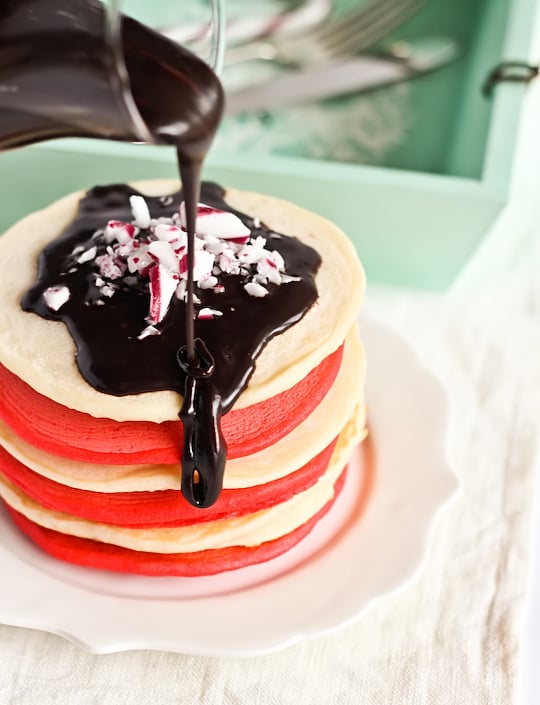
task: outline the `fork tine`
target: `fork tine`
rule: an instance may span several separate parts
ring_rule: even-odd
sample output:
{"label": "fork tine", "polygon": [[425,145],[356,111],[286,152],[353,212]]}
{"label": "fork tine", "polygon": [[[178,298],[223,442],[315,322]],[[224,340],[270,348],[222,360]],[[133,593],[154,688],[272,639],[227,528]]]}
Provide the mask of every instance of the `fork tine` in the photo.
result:
{"label": "fork tine", "polygon": [[368,47],[394,28],[415,11],[419,10],[426,0],[375,0],[371,4],[358,11],[349,13],[340,20],[328,22],[324,27],[318,28],[303,36],[296,39],[296,50],[301,51],[304,46],[308,51],[315,45],[320,46],[320,52],[327,56],[349,53],[356,53]]}
{"label": "fork tine", "polygon": [[372,21],[376,21],[381,12],[385,12],[386,9],[391,8],[401,0],[372,0],[368,4],[347,13],[342,17],[335,19],[330,18],[330,20],[295,38],[296,44],[300,47],[304,46],[309,47],[314,45],[325,46],[333,41],[334,37],[344,32],[354,31],[351,27],[361,28],[369,25]]}
{"label": "fork tine", "polygon": [[361,28],[377,20],[380,15],[385,13],[402,4],[402,0],[372,0],[367,4],[346,13],[337,19],[331,19],[322,25],[313,29],[309,34],[310,38],[319,41],[324,41],[343,31],[347,32],[353,28]]}
{"label": "fork tine", "polygon": [[369,4],[351,11],[336,20],[331,20],[324,25],[310,30],[293,38],[277,38],[273,41],[265,40],[253,42],[246,45],[231,48],[226,54],[225,63],[229,65],[253,59],[271,60],[283,65],[298,66],[316,63],[339,56],[356,54],[370,46],[387,34],[422,7],[427,0],[371,0]]}
{"label": "fork tine", "polygon": [[367,48],[387,34],[422,7],[424,0],[404,0],[400,3],[396,4],[392,7],[388,6],[385,12],[360,29],[356,23],[347,29],[344,27],[340,32],[328,37],[324,43],[324,47],[328,52],[332,51],[337,54],[357,53]]}

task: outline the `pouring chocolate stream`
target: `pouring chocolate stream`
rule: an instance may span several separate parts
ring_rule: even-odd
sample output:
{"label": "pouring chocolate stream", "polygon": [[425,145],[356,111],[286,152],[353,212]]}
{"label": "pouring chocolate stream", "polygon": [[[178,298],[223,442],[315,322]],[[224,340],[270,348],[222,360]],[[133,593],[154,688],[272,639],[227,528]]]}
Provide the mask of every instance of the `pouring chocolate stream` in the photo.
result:
{"label": "pouring chocolate stream", "polygon": [[[199,507],[210,506],[219,496],[226,459],[226,448],[219,424],[220,416],[230,408],[252,374],[255,359],[266,342],[301,318],[317,298],[314,275],[319,265],[318,255],[294,239],[274,234],[241,214],[237,214],[255,235],[266,238],[269,248],[282,253],[293,280],[284,287],[270,285],[265,299],[247,296],[242,278],[224,275],[224,292],[198,291],[201,301],[213,310],[221,306],[225,315],[210,321],[197,320],[196,339],[193,272],[196,220],[202,162],[216,132],[223,110],[223,91],[218,78],[205,63],[185,49],[131,19],[122,18],[122,47],[132,98],[155,143],[175,146],[184,193],[175,195],[168,207],[162,199],[146,199],[154,218],[170,216],[185,202],[188,245],[187,301],[174,300],[157,333],[140,340],[141,323],[147,314],[149,281],[138,273],[98,306],[92,261],[73,267],[72,251],[84,244],[111,219],[130,220],[129,197],[137,192],[123,185],[90,190],[71,226],[42,253],[37,284],[24,296],[23,307],[45,317],[65,321],[77,344],[77,366],[87,381],[104,393],[121,395],[163,389],[177,390],[185,399],[179,415],[185,428],[182,456],[182,491],[188,501]],[[121,99],[111,101],[111,77],[114,73],[103,35],[103,7],[92,0],[70,0],[68,13],[63,0],[6,0],[0,9],[0,82],[5,89],[0,100],[0,147],[7,148],[62,136],[95,137],[126,141],[140,140]],[[69,291],[70,299],[56,311],[48,306],[43,293],[61,282]],[[203,191],[203,202],[227,212],[221,188],[208,184]]]}

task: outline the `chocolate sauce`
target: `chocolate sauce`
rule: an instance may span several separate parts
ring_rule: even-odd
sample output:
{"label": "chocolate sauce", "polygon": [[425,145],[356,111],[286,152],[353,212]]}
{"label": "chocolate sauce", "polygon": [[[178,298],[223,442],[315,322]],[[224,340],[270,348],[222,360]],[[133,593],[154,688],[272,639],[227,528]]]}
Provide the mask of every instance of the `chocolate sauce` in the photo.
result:
{"label": "chocolate sauce", "polygon": [[[112,219],[131,221],[129,197],[139,192],[125,184],[93,188],[81,201],[78,214],[68,228],[41,253],[37,283],[24,295],[23,308],[47,318],[65,321],[76,343],[78,366],[84,378],[97,389],[108,394],[123,395],[168,389],[174,390],[185,396],[181,416],[185,429],[182,488],[187,498],[197,506],[209,506],[218,497],[224,465],[223,440],[219,431],[219,416],[229,410],[253,373],[256,358],[269,340],[301,319],[317,299],[315,275],[321,262],[318,253],[297,239],[276,233],[226,204],[223,189],[215,184],[203,183],[201,199],[206,205],[235,213],[251,231],[251,238],[266,237],[266,249],[279,251],[285,261],[287,274],[300,279],[279,285],[268,284],[269,295],[263,298],[250,297],[244,289],[242,277],[223,274],[224,293],[198,289],[199,306],[222,310],[223,316],[208,320],[196,319],[197,338],[193,339],[193,351],[188,350],[188,337],[194,317],[183,302],[174,298],[165,318],[158,326],[162,334],[138,339],[147,314],[149,301],[148,282],[139,277],[128,277],[114,296],[98,305],[94,269],[90,262],[71,267],[73,249],[78,245],[88,246],[94,233]],[[153,218],[171,217],[185,196],[180,191],[170,199],[145,197]],[[42,293],[46,288],[61,284],[67,286],[72,296],[56,313],[47,307]]]}
{"label": "chocolate sauce", "polygon": [[221,429],[221,398],[214,385],[212,379],[215,369],[214,359],[201,339],[197,338],[193,343],[193,349],[190,357],[187,345],[180,348],[177,354],[177,360],[186,377],[183,404],[179,414],[184,430],[184,440],[182,458],[182,494],[197,506],[210,506],[218,499],[221,489],[226,460],[226,445]]}

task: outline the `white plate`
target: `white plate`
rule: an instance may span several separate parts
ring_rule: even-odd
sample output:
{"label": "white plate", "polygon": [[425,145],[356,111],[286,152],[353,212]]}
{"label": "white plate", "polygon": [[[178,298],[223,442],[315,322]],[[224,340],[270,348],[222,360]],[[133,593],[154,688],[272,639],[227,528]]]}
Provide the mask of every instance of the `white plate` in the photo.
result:
{"label": "white plate", "polygon": [[57,633],[93,652],[104,653],[135,649],[157,649],[203,655],[247,656],[268,652],[341,627],[358,618],[373,600],[402,586],[419,568],[427,549],[428,535],[436,513],[456,491],[457,483],[445,457],[448,405],[445,392],[398,336],[374,323],[363,320],[361,327],[368,354],[368,400],[370,435],[353,459],[345,487],[332,509],[307,538],[287,554],[265,564],[210,578],[150,578],[120,575],[84,569],[51,559],[26,540],[12,525],[5,512],[0,513],[0,622]]}

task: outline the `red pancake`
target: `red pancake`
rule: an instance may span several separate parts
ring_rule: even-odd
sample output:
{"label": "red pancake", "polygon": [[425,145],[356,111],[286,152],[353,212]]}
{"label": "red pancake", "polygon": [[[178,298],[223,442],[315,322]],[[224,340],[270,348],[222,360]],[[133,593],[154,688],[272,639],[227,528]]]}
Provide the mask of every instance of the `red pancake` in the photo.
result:
{"label": "red pancake", "polygon": [[223,491],[214,505],[203,510],[192,506],[182,496],[179,490],[173,490],[107,493],[73,488],[44,477],[25,466],[0,447],[0,471],[22,491],[45,508],[74,515],[88,520],[129,527],[144,528],[188,525],[249,514],[282,502],[313,485],[326,470],[336,443],[336,439],[318,455],[297,471],[277,480],[253,487]]}
{"label": "red pancake", "polygon": [[17,526],[39,547],[57,559],[83,566],[113,571],[155,576],[179,576],[192,577],[216,574],[267,561],[290,549],[308,534],[330,508],[339,494],[345,481],[346,471],[344,471],[334,486],[335,495],[320,511],[307,522],[287,535],[254,547],[246,547],[236,546],[190,553],[174,554],[145,553],[87,539],[66,535],[40,526],[6,505],[9,512]]}
{"label": "red pancake", "polygon": [[[104,418],[96,418],[88,414],[70,409],[40,394],[0,364],[0,417],[19,437],[35,447],[52,454],[80,461],[101,464],[176,464],[184,441],[180,422],[168,421],[160,424],[142,421],[120,422]],[[222,428],[228,447],[228,457],[232,459],[249,455],[272,445],[289,433],[317,407],[332,386],[340,367],[343,351],[342,345],[292,388],[267,400],[243,409],[233,410],[223,416]]]}

